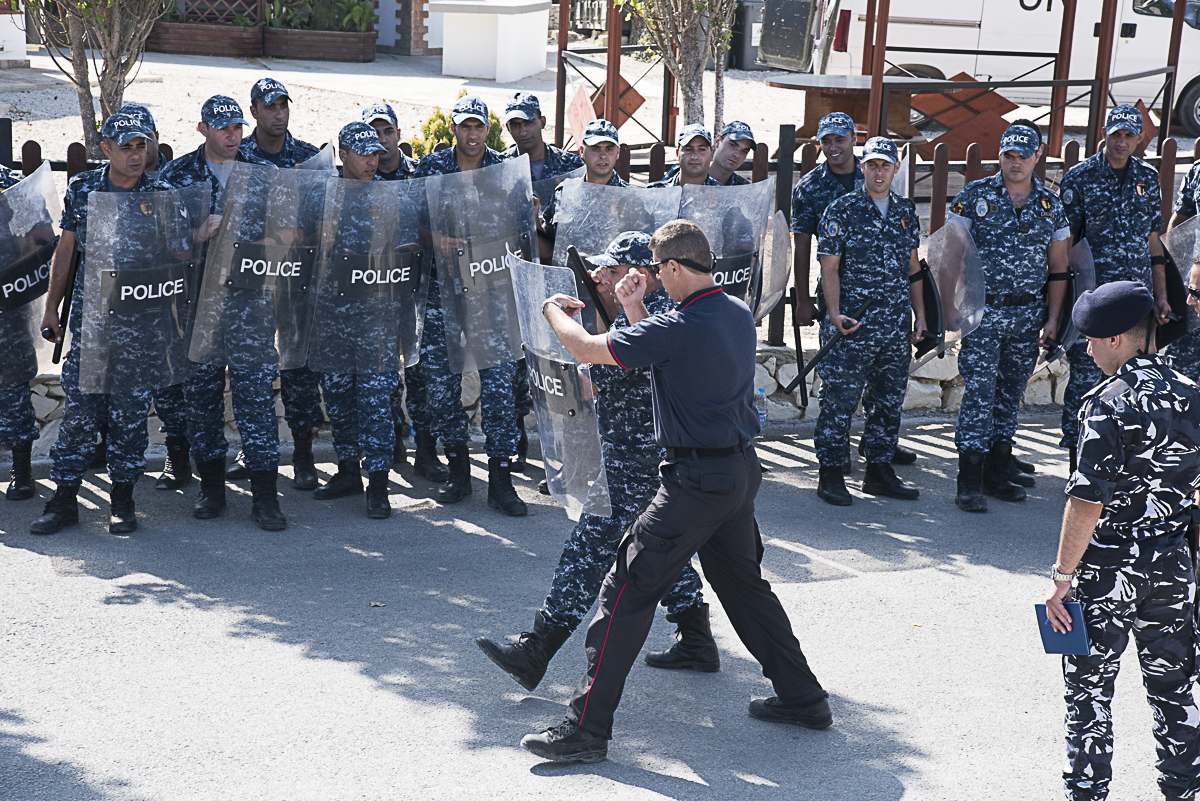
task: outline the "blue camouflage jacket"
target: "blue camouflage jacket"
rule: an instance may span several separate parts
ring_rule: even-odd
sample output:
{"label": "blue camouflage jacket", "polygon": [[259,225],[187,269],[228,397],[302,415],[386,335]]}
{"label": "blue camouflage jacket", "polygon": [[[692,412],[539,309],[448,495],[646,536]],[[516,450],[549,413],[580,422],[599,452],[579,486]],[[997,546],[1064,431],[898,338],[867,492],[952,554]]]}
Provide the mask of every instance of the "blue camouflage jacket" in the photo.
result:
{"label": "blue camouflage jacket", "polygon": [[1197,214],[1197,195],[1200,191],[1200,161],[1193,164],[1186,175],[1178,193],[1173,210],[1184,217],[1191,217]]}
{"label": "blue camouflage jacket", "polygon": [[[656,188],[680,186],[680,174],[677,167],[675,173],[670,173],[662,179],[658,181],[650,183],[647,188]],[[710,176],[706,174],[705,179],[701,185],[706,186],[723,186]]]}
{"label": "blue camouflage jacket", "polygon": [[24,177],[22,172],[0,165],[0,190],[9,188],[21,181]]}
{"label": "blue camouflage jacket", "polygon": [[377,172],[378,177],[383,180],[405,180],[415,175],[416,170],[417,160],[411,158],[401,151],[400,156],[401,156],[400,163],[396,169],[388,172]]}
{"label": "blue camouflage jacket", "polygon": [[[220,200],[223,189],[215,174],[211,170],[204,155],[204,145],[201,145],[197,150],[174,159],[159,171],[159,180],[174,188],[182,188],[208,181],[212,189],[211,200],[211,212],[216,213],[222,206]],[[247,162],[240,149],[233,160]]]}
{"label": "blue camouflage jacket", "polygon": [[[541,213],[544,230],[553,238],[556,233],[558,222],[555,217],[565,182],[555,188],[551,201]],[[609,186],[628,187],[628,183],[621,178],[615,170],[611,173],[609,181],[605,185]]]}
{"label": "blue camouflage jacket", "polygon": [[[412,177],[424,177],[462,172],[456,160],[454,147],[449,147],[429,154],[418,160]],[[484,154],[481,167],[491,166],[500,162],[506,157],[502,154],[485,146]]]}
{"label": "blue camouflage jacket", "polygon": [[[109,166],[83,172],[73,177],[70,181],[64,198],[60,226],[63,231],[71,231],[75,233],[77,245],[81,251],[86,251],[87,199],[90,193],[96,191],[105,191]],[[152,179],[143,174],[131,191],[138,192],[168,191],[173,187],[160,180]]]}
{"label": "blue camouflage jacket", "polygon": [[[801,178],[792,194],[792,229],[794,233],[811,236],[818,233],[818,225],[823,214],[830,203],[847,193],[845,187],[831,171],[827,162],[823,162]],[[856,156],[854,178],[855,191],[863,186],[864,179],[860,163]]]}
{"label": "blue camouflage jacket", "polygon": [[[296,138],[287,131],[283,147],[278,155],[279,162],[278,166],[282,168],[289,168],[310,158],[319,152],[319,148]],[[256,140],[256,133],[252,133],[244,139],[239,149],[239,154],[244,160],[261,164],[275,164],[261,148]]]}
{"label": "blue camouflage jacket", "polygon": [[[584,163],[579,155],[556,147],[546,143],[546,152],[541,175],[537,180],[546,180],[582,167]],[[505,158],[515,158],[520,155],[517,146],[513,145],[501,155]]]}

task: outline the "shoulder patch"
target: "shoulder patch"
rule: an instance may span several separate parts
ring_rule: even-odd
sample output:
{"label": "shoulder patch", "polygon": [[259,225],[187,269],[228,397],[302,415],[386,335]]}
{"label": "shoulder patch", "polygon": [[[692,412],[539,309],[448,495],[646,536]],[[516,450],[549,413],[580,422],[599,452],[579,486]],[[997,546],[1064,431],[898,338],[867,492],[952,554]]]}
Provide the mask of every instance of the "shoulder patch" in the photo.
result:
{"label": "shoulder patch", "polygon": [[1070,205],[1074,203],[1074,193],[1071,188],[1064,189],[1061,197],[1062,201],[1065,205]]}
{"label": "shoulder patch", "polygon": [[1146,193],[1145,182],[1138,182],[1135,186],[1135,190],[1139,197],[1143,197]]}
{"label": "shoulder patch", "polygon": [[964,209],[964,204],[960,201],[956,201],[952,206],[952,212],[957,215],[962,216]]}
{"label": "shoulder patch", "polygon": [[975,208],[975,213],[977,217],[982,218],[988,214],[990,208],[987,200],[982,198],[977,201]]}
{"label": "shoulder patch", "polygon": [[836,221],[830,219],[825,226],[825,232],[827,236],[835,237],[839,235],[840,231],[840,228]]}
{"label": "shoulder patch", "polygon": [[1040,200],[1040,204],[1044,210],[1050,211],[1051,207],[1051,203],[1048,197],[1042,197]]}

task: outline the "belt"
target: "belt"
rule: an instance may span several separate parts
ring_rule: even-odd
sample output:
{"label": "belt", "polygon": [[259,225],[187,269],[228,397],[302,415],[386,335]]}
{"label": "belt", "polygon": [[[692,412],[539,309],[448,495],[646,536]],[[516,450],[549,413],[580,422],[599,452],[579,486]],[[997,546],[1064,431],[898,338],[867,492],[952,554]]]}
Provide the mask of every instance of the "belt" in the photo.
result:
{"label": "belt", "polygon": [[997,307],[1016,307],[1029,305],[1039,300],[1039,296],[1032,293],[1027,293],[1018,295],[986,295],[985,301],[988,306]]}
{"label": "belt", "polygon": [[665,448],[667,460],[675,460],[681,458],[716,458],[728,456],[745,451],[751,445],[749,440],[743,439],[736,445],[730,447],[717,449],[691,448],[679,448],[669,447]]}

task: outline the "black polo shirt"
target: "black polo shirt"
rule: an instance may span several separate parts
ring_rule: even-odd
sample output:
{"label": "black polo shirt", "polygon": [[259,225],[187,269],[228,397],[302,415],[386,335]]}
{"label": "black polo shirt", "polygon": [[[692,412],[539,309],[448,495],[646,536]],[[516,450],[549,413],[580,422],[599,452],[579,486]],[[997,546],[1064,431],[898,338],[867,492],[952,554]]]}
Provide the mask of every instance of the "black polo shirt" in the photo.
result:
{"label": "black polo shirt", "polygon": [[753,317],[746,304],[715,286],[693,293],[674,310],[650,316],[634,326],[608,332],[608,349],[619,366],[625,369],[650,368],[656,441],[660,446],[714,449],[730,447],[759,433],[759,422],[753,403],[757,340]]}

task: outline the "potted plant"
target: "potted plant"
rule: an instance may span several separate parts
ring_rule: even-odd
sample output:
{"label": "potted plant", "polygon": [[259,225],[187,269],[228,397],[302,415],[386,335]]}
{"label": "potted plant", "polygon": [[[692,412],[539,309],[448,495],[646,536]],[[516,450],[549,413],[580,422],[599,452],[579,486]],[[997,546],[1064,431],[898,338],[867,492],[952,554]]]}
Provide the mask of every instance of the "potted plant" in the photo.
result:
{"label": "potted plant", "polygon": [[271,0],[266,6],[266,18],[263,33],[263,55],[282,58],[352,62],[372,62],[376,57],[375,7],[370,0],[281,0]]}

